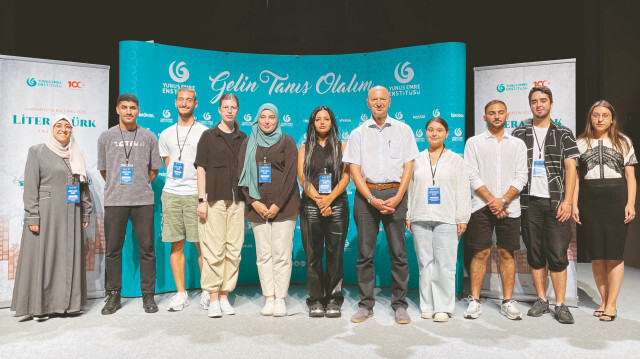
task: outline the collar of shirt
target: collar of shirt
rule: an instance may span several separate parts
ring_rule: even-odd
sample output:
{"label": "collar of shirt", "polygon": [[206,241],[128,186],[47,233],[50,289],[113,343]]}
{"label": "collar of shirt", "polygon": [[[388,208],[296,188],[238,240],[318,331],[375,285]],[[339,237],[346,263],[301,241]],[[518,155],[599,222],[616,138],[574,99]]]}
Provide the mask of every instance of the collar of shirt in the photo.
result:
{"label": "collar of shirt", "polygon": [[[496,138],[489,130],[485,130],[484,135],[485,139],[494,138]],[[502,136],[502,139],[507,139],[512,138],[511,134],[510,134],[506,131],[505,130]]]}
{"label": "collar of shirt", "polygon": [[397,120],[396,120],[389,116],[388,115],[381,129],[377,124],[376,121],[371,117],[364,123],[366,127],[379,129],[377,130],[382,131],[384,128],[392,126]]}

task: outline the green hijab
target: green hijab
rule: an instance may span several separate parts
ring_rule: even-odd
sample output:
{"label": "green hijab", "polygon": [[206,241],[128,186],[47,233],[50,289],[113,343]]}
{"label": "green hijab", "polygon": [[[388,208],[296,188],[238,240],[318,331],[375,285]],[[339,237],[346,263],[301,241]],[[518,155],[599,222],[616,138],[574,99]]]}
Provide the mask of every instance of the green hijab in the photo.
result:
{"label": "green hijab", "polygon": [[[258,178],[257,163],[255,159],[256,151],[258,147],[268,148],[274,145],[281,139],[282,135],[278,114],[278,110],[276,106],[270,103],[265,103],[260,107],[256,116],[252,124],[252,131],[248,141],[242,171],[238,185],[250,188],[249,189],[250,198],[261,199],[258,189]],[[273,112],[276,118],[276,127],[272,133],[266,134],[259,128],[259,120],[261,113],[265,110],[269,110]]]}

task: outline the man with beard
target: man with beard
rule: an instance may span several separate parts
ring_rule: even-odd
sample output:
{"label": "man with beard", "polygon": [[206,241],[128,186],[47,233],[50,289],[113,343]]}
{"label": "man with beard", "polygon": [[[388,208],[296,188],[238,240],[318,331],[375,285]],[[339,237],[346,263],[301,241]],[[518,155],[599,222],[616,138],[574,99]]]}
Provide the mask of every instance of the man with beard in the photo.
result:
{"label": "man with beard", "polygon": [[515,277],[514,251],[520,249],[520,212],[519,193],[526,184],[527,177],[526,158],[526,147],[523,141],[508,134],[504,129],[505,123],[509,116],[504,101],[494,100],[486,104],[484,119],[487,124],[487,131],[469,139],[465,147],[464,156],[469,172],[472,191],[472,212],[465,238],[468,246],[474,250],[474,255],[470,266],[471,294],[468,298],[469,305],[463,316],[468,319],[476,319],[482,312],[482,305],[479,300],[481,288],[486,272],[486,263],[493,245],[492,236],[495,228],[500,261],[499,268],[503,292],[501,314],[512,320],[520,320],[522,316],[512,299]]}
{"label": "man with beard", "polygon": [[194,164],[198,142],[202,134],[207,128],[202,124],[195,122],[194,111],[198,104],[195,91],[188,87],[183,87],[178,91],[175,104],[179,114],[178,123],[167,128],[160,134],[159,143],[159,152],[163,160],[166,170],[166,181],[161,195],[163,216],[162,227],[162,241],[171,243],[170,263],[176,286],[177,292],[172,298],[167,309],[171,311],[179,311],[189,305],[189,297],[185,288],[185,240],[195,244],[199,254],[198,261],[200,269],[202,265],[198,232],[198,218],[197,214],[198,198],[196,171]]}
{"label": "man with beard", "polygon": [[512,135],[524,141],[527,147],[528,169],[528,185],[522,190],[522,235],[527,251],[527,256],[538,298],[527,314],[536,318],[549,312],[549,303],[546,297],[547,264],[555,294],[556,303],[553,316],[562,324],[573,324],[574,320],[569,310],[564,303],[565,297],[568,260],[567,251],[572,238],[572,231],[568,220],[571,215],[576,176],[576,159],[580,156],[574,135],[571,130],[551,120],[550,113],[553,106],[553,98],[551,90],[545,86],[531,88],[528,97],[533,118],[514,130]]}

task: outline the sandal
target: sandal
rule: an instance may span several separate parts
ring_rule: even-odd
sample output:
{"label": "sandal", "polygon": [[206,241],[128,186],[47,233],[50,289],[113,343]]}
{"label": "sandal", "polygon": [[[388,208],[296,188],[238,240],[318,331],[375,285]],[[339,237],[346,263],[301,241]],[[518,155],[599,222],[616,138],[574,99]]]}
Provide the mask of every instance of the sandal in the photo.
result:
{"label": "sandal", "polygon": [[602,310],[597,310],[593,312],[593,316],[596,317],[601,317],[604,313],[604,311]]}
{"label": "sandal", "polygon": [[605,322],[611,322],[615,320],[617,316],[617,311],[616,309],[616,314],[611,315],[603,313],[600,317],[600,319],[598,320]]}

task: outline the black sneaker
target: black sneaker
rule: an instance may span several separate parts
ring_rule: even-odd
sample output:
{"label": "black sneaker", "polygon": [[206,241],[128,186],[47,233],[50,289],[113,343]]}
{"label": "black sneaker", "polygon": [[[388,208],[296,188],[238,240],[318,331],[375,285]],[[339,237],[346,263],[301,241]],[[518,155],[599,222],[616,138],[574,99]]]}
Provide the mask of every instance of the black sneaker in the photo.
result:
{"label": "black sneaker", "polygon": [[542,315],[550,312],[549,307],[549,303],[548,301],[541,298],[538,298],[537,300],[529,310],[528,309],[527,315],[530,316],[534,317],[538,317],[542,316]]}
{"label": "black sneaker", "polygon": [[325,316],[328,318],[337,318],[341,317],[341,310],[340,305],[336,303],[330,302],[329,304],[328,302],[325,312]]}
{"label": "black sneaker", "polygon": [[108,296],[105,301],[107,302],[102,309],[101,312],[102,315],[109,315],[114,313],[121,308],[121,300],[120,291],[115,290],[113,291],[107,291]]}
{"label": "black sneaker", "polygon": [[155,302],[154,299],[154,293],[143,293],[142,298],[143,296],[143,307],[145,312],[148,313],[153,313],[158,312],[158,307]]}
{"label": "black sneaker", "polygon": [[554,316],[559,323],[564,324],[574,324],[574,319],[567,306],[563,303],[555,306]]}
{"label": "black sneaker", "polygon": [[309,317],[324,317],[325,314],[323,305],[319,302],[315,302],[308,306],[309,310]]}

